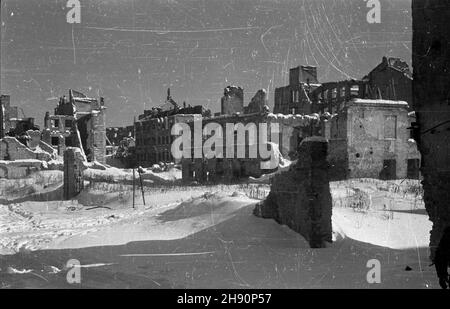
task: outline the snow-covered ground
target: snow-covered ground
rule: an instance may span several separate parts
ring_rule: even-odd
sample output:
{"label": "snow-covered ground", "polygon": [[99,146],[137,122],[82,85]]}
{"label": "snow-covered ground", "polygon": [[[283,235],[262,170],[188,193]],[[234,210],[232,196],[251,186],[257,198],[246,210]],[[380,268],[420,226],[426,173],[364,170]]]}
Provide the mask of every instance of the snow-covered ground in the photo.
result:
{"label": "snow-covered ground", "polygon": [[[77,259],[85,266],[81,270],[83,287],[116,287],[241,288],[438,288],[434,268],[429,266],[428,239],[431,226],[419,194],[417,182],[386,182],[375,180],[354,180],[332,183],[334,242],[324,249],[310,249],[307,243],[300,235],[270,219],[257,218],[252,213],[256,201],[244,195],[252,189],[241,185],[204,186],[155,188],[145,190],[146,205],[144,207],[140,191],[136,192],[136,209],[132,209],[132,197],[128,188],[92,187],[74,201],[24,202],[0,206],[0,250],[4,255],[0,255],[0,287],[70,287],[66,280],[65,264],[71,259]],[[367,261],[377,258],[381,264],[381,284],[367,283]]]}

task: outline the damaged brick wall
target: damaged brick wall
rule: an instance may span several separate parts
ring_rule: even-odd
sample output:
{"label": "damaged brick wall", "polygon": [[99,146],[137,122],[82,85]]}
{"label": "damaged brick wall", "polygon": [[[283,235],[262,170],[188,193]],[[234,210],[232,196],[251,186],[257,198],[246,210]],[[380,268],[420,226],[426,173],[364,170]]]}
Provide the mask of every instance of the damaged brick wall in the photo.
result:
{"label": "damaged brick wall", "polygon": [[285,224],[295,231],[299,233],[308,240],[312,248],[324,247],[326,242],[332,242],[332,224],[331,220],[332,212],[332,202],[329,184],[328,174],[327,149],[328,144],[324,138],[316,137],[306,138],[301,144],[299,150],[299,159],[295,165],[290,168],[290,170],[277,175],[273,179],[271,190],[266,200],[262,203],[257,205],[254,210],[254,215],[264,218],[272,218],[281,224]]}
{"label": "damaged brick wall", "polygon": [[450,13],[450,2],[446,0],[432,0],[426,1],[412,0],[413,16],[413,105],[416,112],[417,123],[414,135],[422,156],[421,172],[423,176],[424,200],[426,209],[433,224],[430,239],[431,258],[433,258],[435,249],[445,228],[450,225],[450,95],[449,91],[450,79],[450,33],[449,29]]}

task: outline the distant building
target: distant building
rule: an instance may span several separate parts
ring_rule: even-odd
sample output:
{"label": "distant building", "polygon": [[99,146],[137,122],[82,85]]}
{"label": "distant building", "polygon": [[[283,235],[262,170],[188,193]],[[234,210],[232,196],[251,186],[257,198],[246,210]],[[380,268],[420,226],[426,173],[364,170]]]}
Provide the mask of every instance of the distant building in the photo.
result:
{"label": "distant building", "polygon": [[289,75],[289,85],[275,89],[274,108],[274,114],[310,114],[312,111],[312,101],[310,97],[311,92],[319,86],[319,83],[317,77],[317,68],[313,66],[301,66],[290,69]]}
{"label": "distant building", "polygon": [[331,167],[330,172],[335,179],[360,178],[395,179],[413,178],[417,179],[419,175],[420,157],[416,143],[410,136],[409,128],[413,119],[408,111],[408,104],[403,101],[363,99],[354,98],[343,103],[342,108],[326,123],[323,132],[324,136],[329,142],[329,153],[328,157]]}
{"label": "distant building", "polygon": [[146,167],[162,162],[165,163],[174,161],[171,152],[171,144],[174,138],[171,134],[172,126],[176,123],[186,122],[192,120],[196,117],[209,115],[209,111],[205,110],[202,106],[190,106],[185,104],[181,107],[173,100],[170,94],[170,89],[168,89],[167,97],[163,108],[153,108],[150,110],[145,110],[143,114],[139,116],[135,124],[136,144],[136,156],[137,164]]}

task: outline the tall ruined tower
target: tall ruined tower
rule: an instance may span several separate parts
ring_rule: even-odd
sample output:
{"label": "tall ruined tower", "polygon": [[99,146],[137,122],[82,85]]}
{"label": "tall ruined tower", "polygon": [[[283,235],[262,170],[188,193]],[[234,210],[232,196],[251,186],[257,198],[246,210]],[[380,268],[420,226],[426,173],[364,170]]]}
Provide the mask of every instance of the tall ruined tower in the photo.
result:
{"label": "tall ruined tower", "polygon": [[446,0],[412,0],[413,17],[413,104],[417,117],[417,123],[414,127],[414,132],[422,157],[422,165],[421,169],[423,176],[424,200],[427,211],[433,224],[430,240],[431,257],[434,258],[434,251],[446,226],[450,226],[450,41],[450,2]]}

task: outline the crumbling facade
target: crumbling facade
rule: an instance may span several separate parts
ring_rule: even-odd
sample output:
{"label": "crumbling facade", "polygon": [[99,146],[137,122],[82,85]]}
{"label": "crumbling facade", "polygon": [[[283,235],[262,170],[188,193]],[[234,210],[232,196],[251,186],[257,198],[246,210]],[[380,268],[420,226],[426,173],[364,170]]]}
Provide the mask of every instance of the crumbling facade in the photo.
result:
{"label": "crumbling facade", "polygon": [[334,179],[359,178],[400,179],[411,177],[418,178],[418,166],[421,159],[414,140],[410,138],[410,131],[411,119],[408,112],[408,103],[401,101],[379,100],[360,99],[356,98],[342,104],[342,108],[328,121],[324,122],[323,136],[329,141],[329,155],[328,159],[331,165],[330,173]]}
{"label": "crumbling facade", "polygon": [[0,138],[2,138],[8,133],[11,128],[14,128],[14,124],[12,123],[13,119],[17,119],[18,117],[18,111],[17,107],[14,107],[10,105],[10,96],[8,95],[3,95],[3,93],[0,97]]}
{"label": "crumbling facade", "polygon": [[14,137],[7,136],[0,140],[0,178],[7,178],[9,179],[22,178],[27,176],[33,172],[46,168],[47,162],[56,159],[57,155],[53,148],[51,146],[40,140],[40,131],[28,131],[28,135],[30,137],[25,144]]}
{"label": "crumbling facade", "polygon": [[413,106],[416,113],[417,121],[413,126],[414,130],[414,136],[417,141],[422,157],[421,171],[423,176],[424,200],[426,209],[433,224],[430,239],[431,258],[433,259],[435,250],[443,234],[444,229],[450,225],[450,95],[449,91],[450,79],[450,50],[449,46],[450,36],[449,26],[450,2],[443,0],[432,0],[426,1],[412,0],[413,26],[413,48],[412,52],[413,60]]}
{"label": "crumbling facade", "polygon": [[45,127],[42,133],[42,137],[45,142],[51,145],[57,150],[61,157],[67,147],[79,147],[89,162],[97,161],[101,163],[105,163],[106,149],[106,141],[105,108],[103,97],[98,100],[90,98],[88,102],[84,101],[79,101],[71,95],[67,101],[66,97],[61,97],[57,107],[55,108],[54,115],[50,115],[47,111],[44,120]]}
{"label": "crumbling facade", "polygon": [[317,78],[317,68],[313,66],[300,66],[295,68],[290,69],[289,76],[289,85],[275,89],[274,100],[274,108],[273,112],[276,114],[280,113],[283,114],[310,114],[313,112],[312,107],[311,92],[320,85]]}
{"label": "crumbling facade", "polygon": [[64,152],[64,170],[63,195],[65,200],[71,199],[77,195],[82,191],[84,187],[83,174],[83,170],[86,169],[84,156],[81,152],[79,148],[68,147]]}
{"label": "crumbling facade", "polygon": [[118,146],[123,139],[126,138],[134,137],[134,127],[135,126],[131,125],[130,126],[122,127],[110,127],[106,128],[106,133],[107,143],[112,146]]}
{"label": "crumbling facade", "polygon": [[244,106],[244,93],[243,88],[234,86],[229,86],[224,89],[224,94],[221,100],[221,114],[223,115],[227,114],[228,115],[232,115],[238,113],[242,113]]}

